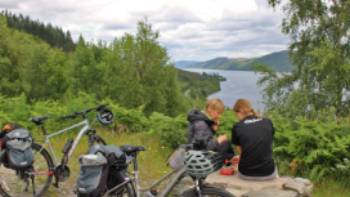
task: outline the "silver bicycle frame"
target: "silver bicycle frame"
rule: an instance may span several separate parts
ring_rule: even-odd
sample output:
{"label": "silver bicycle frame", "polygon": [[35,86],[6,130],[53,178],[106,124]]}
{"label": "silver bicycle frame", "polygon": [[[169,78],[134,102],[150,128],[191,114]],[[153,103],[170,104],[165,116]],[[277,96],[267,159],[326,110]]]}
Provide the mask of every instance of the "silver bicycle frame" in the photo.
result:
{"label": "silver bicycle frame", "polygon": [[66,128],[51,134],[45,135],[45,141],[43,145],[42,146],[43,149],[47,143],[49,150],[49,151],[52,156],[53,156],[54,164],[56,167],[58,163],[58,162],[54,149],[50,140],[50,139],[54,137],[70,131],[73,129],[80,127],[82,127],[78,134],[74,140],[72,147],[69,152],[68,155],[68,160],[70,159],[76,147],[79,143],[83,135],[90,129],[90,125],[88,120],[87,119],[83,120],[83,121]]}
{"label": "silver bicycle frame", "polygon": [[[145,188],[141,188],[140,183],[139,177],[138,175],[138,171],[134,171],[134,178],[133,178],[135,186],[136,193],[136,197],[141,197],[141,194],[145,194],[145,192],[149,192],[151,189],[156,187],[162,183],[164,181],[168,179],[172,176],[174,175],[174,176],[164,189],[158,194],[157,193],[157,197],[167,197],[170,193],[181,180],[185,177],[186,173],[186,171],[184,167],[176,169],[175,169],[171,171],[166,174],[149,186]],[[147,197],[147,195],[143,195],[143,196]]]}
{"label": "silver bicycle frame", "polygon": [[141,197],[141,194],[145,194],[142,196],[147,197],[151,197],[146,195],[146,192],[148,192],[153,188],[157,186],[167,179],[171,176],[175,174],[174,178],[171,181],[166,187],[165,189],[161,191],[162,192],[156,196],[159,197],[164,197],[168,196],[171,191],[172,191],[179,181],[183,180],[182,179],[185,175],[185,170],[186,169],[183,168],[179,169],[173,170],[162,177],[154,183],[148,187],[146,188],[141,188],[138,176],[135,176],[135,171],[134,173],[134,177],[132,178],[126,178],[126,180],[122,183],[114,187],[104,194],[103,197],[105,197],[109,194],[124,186],[129,183],[133,184],[134,185],[136,197]]}

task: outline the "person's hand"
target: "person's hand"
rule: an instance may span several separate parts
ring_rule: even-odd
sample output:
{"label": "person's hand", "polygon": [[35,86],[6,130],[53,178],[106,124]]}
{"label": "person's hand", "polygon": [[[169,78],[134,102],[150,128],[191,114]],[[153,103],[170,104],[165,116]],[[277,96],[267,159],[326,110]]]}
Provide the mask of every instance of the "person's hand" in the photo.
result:
{"label": "person's hand", "polygon": [[219,127],[219,123],[220,124],[218,120],[215,120],[212,126],[212,129],[215,131],[217,131]]}
{"label": "person's hand", "polygon": [[220,135],[217,139],[218,143],[222,144],[221,143],[228,140],[227,135]]}

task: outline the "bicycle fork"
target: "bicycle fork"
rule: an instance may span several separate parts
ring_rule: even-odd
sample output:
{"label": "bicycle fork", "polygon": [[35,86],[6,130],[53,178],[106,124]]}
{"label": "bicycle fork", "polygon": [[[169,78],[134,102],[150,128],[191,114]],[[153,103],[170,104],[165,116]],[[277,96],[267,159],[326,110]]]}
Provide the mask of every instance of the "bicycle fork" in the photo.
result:
{"label": "bicycle fork", "polygon": [[202,183],[201,179],[196,179],[195,182],[196,194],[197,192],[198,197],[202,197],[201,191]]}
{"label": "bicycle fork", "polygon": [[70,171],[67,165],[69,158],[69,153],[72,148],[74,141],[75,140],[69,139],[64,146],[63,151],[63,157],[61,161],[60,165],[56,166],[55,171],[55,181],[54,186],[58,188],[59,186],[59,182],[63,182],[68,179],[70,175]]}

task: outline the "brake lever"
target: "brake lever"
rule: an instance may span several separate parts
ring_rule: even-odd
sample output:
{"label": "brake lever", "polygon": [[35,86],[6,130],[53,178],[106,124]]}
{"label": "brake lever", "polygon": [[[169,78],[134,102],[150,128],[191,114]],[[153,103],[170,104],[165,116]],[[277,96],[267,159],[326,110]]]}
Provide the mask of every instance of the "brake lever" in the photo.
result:
{"label": "brake lever", "polygon": [[106,104],[102,104],[98,106],[94,109],[97,111],[101,111],[105,109],[108,105]]}

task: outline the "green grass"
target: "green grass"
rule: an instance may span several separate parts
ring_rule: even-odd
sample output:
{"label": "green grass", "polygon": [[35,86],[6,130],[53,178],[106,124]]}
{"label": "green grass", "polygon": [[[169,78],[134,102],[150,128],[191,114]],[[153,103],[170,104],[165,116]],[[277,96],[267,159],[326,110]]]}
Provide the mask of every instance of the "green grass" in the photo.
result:
{"label": "green grass", "polygon": [[315,184],[314,188],[313,197],[350,197],[350,188],[345,186],[345,184],[340,183],[333,180],[329,180],[321,183]]}

